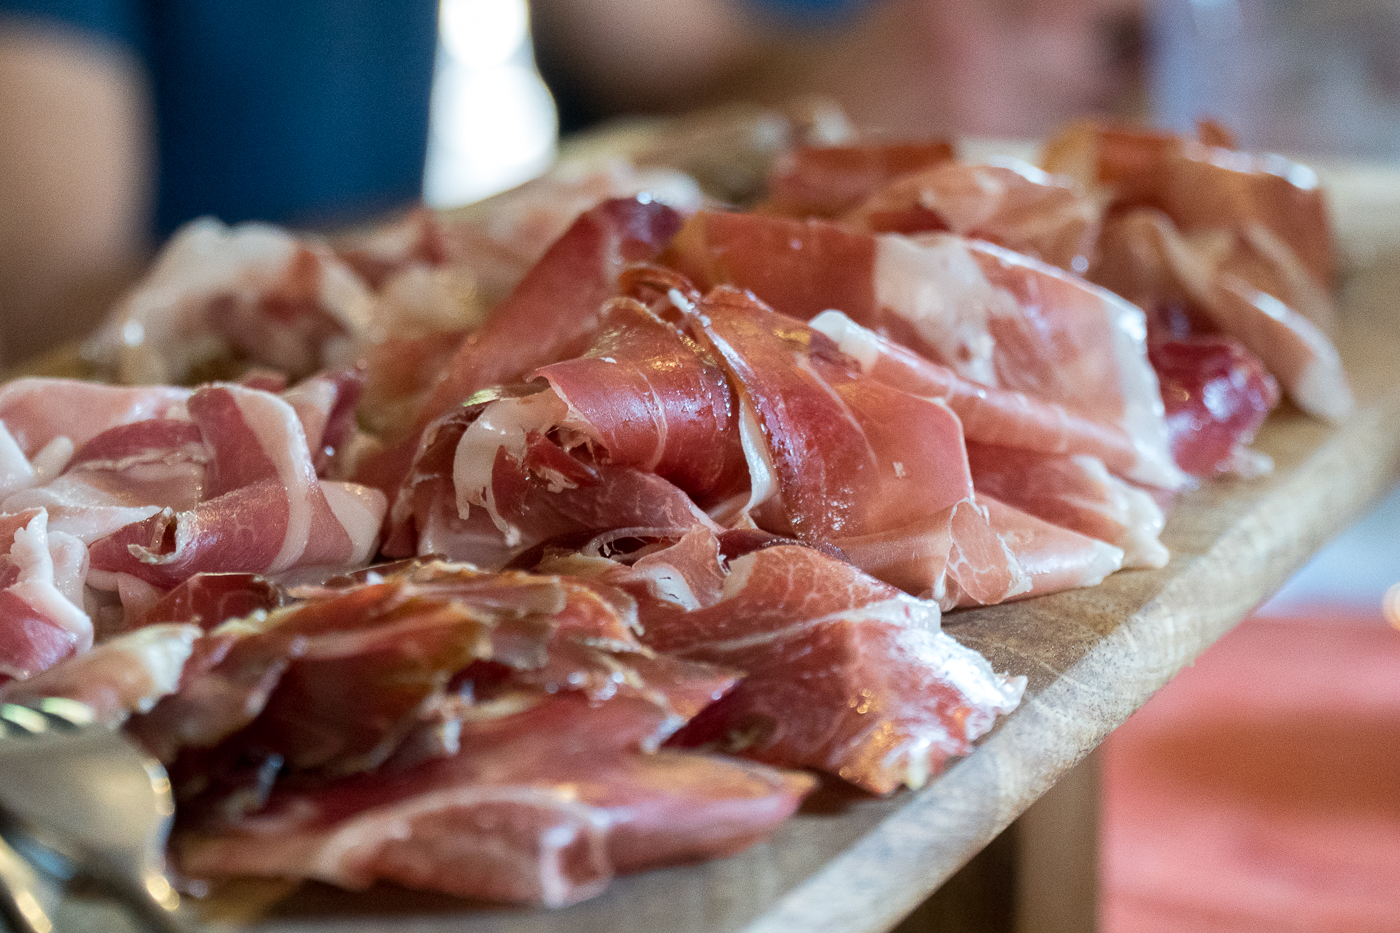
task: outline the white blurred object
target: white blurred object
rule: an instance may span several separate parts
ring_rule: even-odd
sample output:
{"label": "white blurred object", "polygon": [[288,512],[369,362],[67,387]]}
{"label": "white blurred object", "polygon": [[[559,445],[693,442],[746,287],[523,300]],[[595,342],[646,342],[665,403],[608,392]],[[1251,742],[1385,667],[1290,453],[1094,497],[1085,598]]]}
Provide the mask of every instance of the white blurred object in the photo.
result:
{"label": "white blurred object", "polygon": [[540,173],[553,161],[557,142],[557,120],[553,101],[535,69],[529,39],[526,0],[441,0],[438,47],[423,198],[429,206],[448,207],[471,202],[511,187]]}
{"label": "white blurred object", "polygon": [[1150,9],[1149,91],[1153,122],[1175,129],[1189,129],[1201,117],[1216,118],[1239,135],[1243,148],[1400,161],[1400,4],[1392,0],[1153,0]]}

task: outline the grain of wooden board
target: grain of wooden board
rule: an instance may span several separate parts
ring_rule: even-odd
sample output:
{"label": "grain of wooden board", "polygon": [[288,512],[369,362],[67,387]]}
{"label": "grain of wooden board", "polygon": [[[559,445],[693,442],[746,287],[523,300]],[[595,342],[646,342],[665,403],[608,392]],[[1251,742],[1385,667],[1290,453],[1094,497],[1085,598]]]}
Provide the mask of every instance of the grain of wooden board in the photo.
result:
{"label": "grain of wooden board", "polygon": [[[969,755],[920,791],[878,800],[829,786],[768,842],[730,859],[622,877],[601,898],[560,911],[508,909],[391,889],[349,894],[326,886],[241,882],[208,899],[196,911],[211,930],[268,933],[553,933],[617,933],[665,930],[677,933],[870,933],[889,929],[954,873],[1155,692],[1278,587],[1330,538],[1359,517],[1400,475],[1400,219],[1384,224],[1367,204],[1397,200],[1400,175],[1374,172],[1365,186],[1342,184],[1336,208],[1345,255],[1352,257],[1344,285],[1339,346],[1359,402],[1357,413],[1339,427],[1325,426],[1284,405],[1268,421],[1256,447],[1273,457],[1277,470],[1261,480],[1213,482],[1183,496],[1162,537],[1174,556],[1164,570],[1118,573],[1098,587],[1031,601],[951,614],[945,620],[947,631],[986,654],[998,669],[1028,676],[1026,701]],[[75,899],[61,929],[111,933],[123,928],[107,912]],[[1348,224],[1348,216],[1364,216],[1365,243]]]}

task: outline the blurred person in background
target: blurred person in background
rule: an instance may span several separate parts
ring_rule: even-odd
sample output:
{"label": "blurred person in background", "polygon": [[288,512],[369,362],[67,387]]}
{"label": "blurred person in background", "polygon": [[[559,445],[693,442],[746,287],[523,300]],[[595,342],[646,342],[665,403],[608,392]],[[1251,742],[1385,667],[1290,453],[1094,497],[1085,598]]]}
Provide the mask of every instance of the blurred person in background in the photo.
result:
{"label": "blurred person in background", "polygon": [[1086,113],[1134,115],[1141,106],[1144,0],[533,0],[531,10],[536,59],[559,105],[561,129],[567,132],[612,115],[639,111],[671,113],[726,99],[745,98],[773,104],[796,94],[822,94],[840,102],[857,124],[907,135],[953,133],[1030,139]]}
{"label": "blurred person in background", "polygon": [[[230,223],[250,218],[315,228],[353,222],[420,199],[439,8],[430,0],[261,0],[252,4],[199,0],[0,0],[0,358],[10,364],[88,332],[158,241],[189,219],[208,213]],[[857,124],[913,136],[952,133],[1031,137],[1085,112],[1120,113],[1136,105],[1142,0],[534,0],[530,6],[536,55],[567,132],[619,113],[681,112],[732,98],[773,104],[801,94],[825,94],[844,106]]]}
{"label": "blurred person in background", "polygon": [[227,222],[255,219],[305,226],[343,224],[416,201],[421,194],[437,24],[434,0],[260,0],[252,2],[129,0],[0,0],[0,357],[9,365],[89,331],[153,246],[186,220],[209,213]]}

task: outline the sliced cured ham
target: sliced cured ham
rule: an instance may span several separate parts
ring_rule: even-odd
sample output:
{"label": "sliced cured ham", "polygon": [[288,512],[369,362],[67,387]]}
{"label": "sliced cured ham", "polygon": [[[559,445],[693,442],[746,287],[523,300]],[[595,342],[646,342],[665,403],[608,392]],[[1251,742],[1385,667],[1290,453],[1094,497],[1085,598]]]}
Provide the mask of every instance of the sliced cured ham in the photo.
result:
{"label": "sliced cured ham", "polygon": [[164,591],[196,573],[214,571],[277,573],[297,567],[318,566],[341,569],[365,564],[374,552],[385,507],[383,495],[366,487],[318,480],[302,424],[293,406],[269,393],[230,384],[199,388],[188,398],[187,409],[211,450],[200,501],[193,508],[178,512],[168,507],[142,521],[126,526],[92,545],[93,584],[114,590],[123,578],[138,580]]}
{"label": "sliced cured ham", "polygon": [[1336,348],[1317,325],[1275,295],[1265,292],[1230,267],[1230,254],[1211,248],[1208,241],[1190,240],[1173,226],[1166,215],[1150,208],[1129,211],[1106,225],[1099,263],[1092,275],[1145,307],[1173,305],[1187,309],[1202,330],[1230,335],[1261,360],[1292,400],[1307,413],[1331,422],[1344,418],[1355,404]]}
{"label": "sliced cured ham", "polygon": [[196,625],[162,623],[111,638],[25,680],[11,683],[0,691],[0,698],[7,702],[34,702],[49,697],[63,697],[83,703],[93,711],[95,721],[116,728],[131,714],[148,712],[159,699],[176,691],[185,664],[201,631]]}
{"label": "sliced cured ham", "polygon": [[1053,267],[988,243],[939,234],[910,237],[859,233],[830,223],[701,211],[678,236],[672,254],[681,269],[705,284],[726,282],[746,288],[781,312],[806,320],[831,308],[981,385],[1021,392],[1126,433],[1139,456],[1129,478],[1166,488],[1178,488],[1184,479],[1170,459],[1158,385],[1146,357],[1143,311],[1112,294]]}
{"label": "sliced cured ham", "polygon": [[540,366],[577,355],[587,348],[598,326],[601,306],[615,294],[617,278],[627,263],[652,259],[664,248],[681,224],[681,215],[661,202],[641,199],[616,199],[604,202],[580,216],[545,253],[449,363],[420,416],[420,424],[437,417],[478,390],[513,381]]}
{"label": "sliced cured ham", "polygon": [[1053,524],[1122,548],[1124,568],[1164,567],[1170,555],[1159,539],[1165,520],[1162,510],[1148,493],[1112,475],[1100,460],[1091,456],[1033,453],[1021,448],[969,442],[967,448],[972,475],[979,498],[991,497]]}
{"label": "sliced cured ham", "polygon": [[1232,339],[1219,336],[1185,336],[1181,339],[1154,341],[1149,352],[1161,379],[1174,458],[1191,475],[1204,478],[1228,472],[1247,476],[1265,472],[1272,466],[1264,456],[1247,449],[1265,418],[1280,399],[1278,386],[1260,361]]}
{"label": "sliced cured ham", "polygon": [[939,599],[945,607],[985,605],[1095,585],[1123,566],[1124,551],[1111,544],[1051,523],[981,493],[974,502],[960,504],[953,517],[952,549],[948,561],[949,588]]}
{"label": "sliced cured ham", "polygon": [[832,218],[840,216],[902,176],[953,160],[955,153],[952,144],[945,141],[817,146],[802,146],[783,154],[775,162],[767,181],[767,198],[759,210],[798,217],[810,216]]}
{"label": "sliced cured ham", "polygon": [[992,388],[967,380],[948,367],[933,362],[834,311],[824,311],[810,322],[810,326],[828,336],[871,377],[916,395],[942,399],[958,416],[968,442],[1004,445],[1042,454],[1085,454],[1099,458],[1121,473],[1130,473],[1140,460],[1130,436],[1119,427],[1075,414],[1060,406],[1014,391]]}
{"label": "sliced cured ham", "polygon": [[634,529],[660,537],[680,536],[696,524],[713,524],[683,491],[664,479],[634,467],[600,462],[581,450],[578,457],[561,447],[545,433],[563,422],[567,408],[550,390],[517,398],[493,397],[429,426],[409,477],[394,503],[392,533],[384,548],[389,555],[440,554],[491,569],[500,569],[548,544],[577,547],[608,530]]}
{"label": "sliced cured ham", "polygon": [[887,793],[903,785],[917,787],[942,769],[949,758],[966,753],[972,741],[1018,703],[1025,681],[1000,677],[977,655],[938,631],[939,608],[871,578],[849,564],[805,547],[775,544],[732,560],[719,602],[691,611],[660,599],[642,603],[644,640],[661,652],[737,667],[748,674],[738,687],[703,712],[675,737],[674,744],[718,746],[768,763],[819,768],[876,793]]}
{"label": "sliced cured ham", "polygon": [[654,708],[626,697],[592,705],[575,693],[562,693],[520,711],[463,722],[461,752],[398,773],[370,773],[314,789],[275,790],[266,807],[221,833],[191,832],[176,838],[176,854],[181,870],[197,876],[244,874],[320,879],[354,889],[382,880],[479,899],[563,906],[598,894],[616,873],[734,853],[763,838],[792,813],[814,783],[811,777],[705,755],[673,751],[645,754],[636,751],[637,736],[650,731]]}
{"label": "sliced cured ham", "polygon": [[770,465],[775,482],[767,499],[750,505],[759,527],[804,541],[828,543],[847,551],[862,567],[913,592],[935,592],[942,588],[947,529],[952,507],[972,495],[960,424],[943,403],[909,394],[866,377],[827,337],[796,320],[779,315],[745,292],[722,286],[709,293],[691,312],[697,330],[724,362],[760,430],[764,469]]}
{"label": "sliced cured ham", "polygon": [[1054,170],[1073,171],[1087,184],[1100,186],[1111,200],[1111,219],[1104,229],[1090,277],[1149,309],[1163,305],[1183,306],[1206,329],[1234,337],[1263,361],[1290,397],[1308,413],[1332,422],[1345,417],[1354,403],[1340,361],[1327,335],[1336,315],[1328,292],[1336,276],[1335,252],[1323,197],[1314,172],[1277,155],[1253,155],[1235,150],[1228,134],[1213,126],[1205,126],[1200,142],[1166,134],[1084,124],[1065,132],[1047,146],[1046,162]]}
{"label": "sliced cured ham", "polygon": [[1052,175],[1019,160],[1005,160],[990,164],[949,163],[931,167],[892,182],[841,218],[847,225],[873,233],[914,233],[944,231],[992,242],[1081,275],[1088,270],[1101,224],[1103,206],[1068,177]]}
{"label": "sliced cured ham", "polygon": [[154,384],[187,382],[200,366],[241,357],[300,377],[347,360],[356,337],[370,328],[374,298],[360,278],[325,245],[264,224],[246,223],[231,228],[205,217],[177,230],[146,277],[123,298],[102,330],[89,343],[90,354],[113,371],[121,382]]}
{"label": "sliced cured ham", "polygon": [[5,550],[0,559],[0,680],[28,678],[74,653],[84,652],[94,644],[93,622],[81,604],[81,583],[87,556],[80,542],[60,534],[50,535],[47,528],[47,514],[41,509],[14,516],[0,516],[0,544]]}

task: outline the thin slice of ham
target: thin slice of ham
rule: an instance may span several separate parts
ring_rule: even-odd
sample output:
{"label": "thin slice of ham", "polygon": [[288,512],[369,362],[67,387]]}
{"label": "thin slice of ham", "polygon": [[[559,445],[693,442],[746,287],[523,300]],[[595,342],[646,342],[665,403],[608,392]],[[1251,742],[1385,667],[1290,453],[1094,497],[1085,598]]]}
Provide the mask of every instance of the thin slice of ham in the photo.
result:
{"label": "thin slice of ham", "polygon": [[1049,522],[1122,548],[1124,568],[1164,567],[1170,555],[1159,539],[1165,520],[1163,511],[1148,493],[1112,475],[1100,460],[1087,455],[1035,454],[1022,449],[969,441],[967,448],[972,475],[979,498],[989,496]]}
{"label": "thin slice of ham", "polygon": [[226,362],[236,354],[299,377],[347,360],[356,337],[369,329],[374,299],[362,280],[323,243],[256,222],[229,227],[212,218],[201,218],[177,230],[148,274],[120,301],[107,323],[87,345],[90,354],[113,370],[121,382],[157,384],[186,382],[198,366]]}
{"label": "thin slice of ham", "polygon": [[396,773],[371,773],[311,789],[277,789],[264,809],[221,832],[190,832],[176,838],[175,850],[181,870],[197,876],[244,874],[322,879],[348,888],[362,888],[377,880],[487,900],[562,906],[597,895],[618,872],[732,854],[763,838],[792,813],[813,784],[812,777],[685,751],[639,754],[635,737],[650,731],[654,708],[626,697],[595,704],[567,691],[516,712],[464,722],[460,753]]}
{"label": "thin slice of ham", "polygon": [[720,601],[692,611],[657,598],[641,604],[645,641],[661,652],[733,666],[748,673],[738,687],[699,715],[672,742],[683,745],[713,744],[775,765],[817,767],[876,793],[887,793],[903,785],[918,787],[952,757],[966,753],[972,741],[1018,703],[1025,681],[996,675],[981,656],[938,631],[939,605],[919,600],[874,579],[846,563],[806,547],[779,544],[731,560]]}
{"label": "thin slice of ham", "polygon": [[1088,270],[1102,219],[1102,199],[1092,198],[1069,177],[1052,175],[1021,161],[1008,159],[989,164],[950,162],[928,168],[891,182],[841,219],[850,226],[874,233],[913,233],[945,231],[992,242],[1082,275]]}
{"label": "thin slice of ham", "polygon": [[118,726],[132,714],[148,712],[159,699],[176,691],[184,665],[192,653],[194,641],[202,633],[198,626],[186,624],[160,624],[111,638],[80,654],[71,657],[25,680],[13,682],[0,691],[0,698],[7,702],[34,702],[47,697],[63,697],[86,704],[93,712],[96,721],[112,727]]}
{"label": "thin slice of ham", "polygon": [[1130,479],[1175,489],[1186,480],[1170,459],[1158,385],[1146,357],[1143,311],[1114,295],[1044,263],[985,242],[941,234],[875,236],[823,221],[701,211],[682,229],[669,256],[681,270],[703,285],[729,283],[748,289],[782,313],[807,320],[830,308],[979,384],[1020,392],[1127,434],[1138,455]]}
{"label": "thin slice of ham", "polygon": [[598,312],[608,298],[615,294],[617,279],[626,264],[654,258],[680,226],[681,215],[661,202],[638,199],[613,199],[585,212],[563,233],[450,361],[420,415],[419,426],[437,417],[478,390],[513,381],[540,366],[577,355],[587,348],[599,324]]}
{"label": "thin slice of ham", "polygon": [[1205,240],[1188,238],[1175,228],[1166,215],[1150,208],[1128,211],[1105,226],[1100,258],[1092,273],[1096,279],[1147,307],[1176,304],[1184,307],[1211,330],[1231,336],[1261,360],[1296,405],[1312,415],[1334,423],[1346,417],[1355,403],[1338,354],[1323,330],[1279,297],[1265,292],[1228,265],[1229,256]]}
{"label": "thin slice of ham", "polygon": [[5,552],[0,561],[0,678],[22,680],[48,668],[69,655],[90,649],[94,638],[93,622],[75,597],[80,589],[87,556],[80,541],[48,532],[46,511],[34,510],[18,516],[0,516],[0,530],[7,539]]}
{"label": "thin slice of ham", "polygon": [[780,156],[769,173],[766,198],[759,210],[797,217],[836,217],[855,207],[896,179],[931,166],[949,162],[954,158],[954,147],[947,141],[877,143],[798,147]]}

